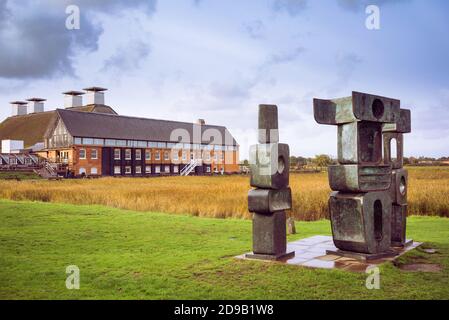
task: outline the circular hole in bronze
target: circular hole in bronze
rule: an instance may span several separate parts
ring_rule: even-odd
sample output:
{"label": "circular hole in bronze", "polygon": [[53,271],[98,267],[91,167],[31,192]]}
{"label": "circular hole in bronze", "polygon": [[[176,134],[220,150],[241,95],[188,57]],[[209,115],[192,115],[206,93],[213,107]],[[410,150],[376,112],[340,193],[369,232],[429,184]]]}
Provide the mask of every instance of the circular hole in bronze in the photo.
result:
{"label": "circular hole in bronze", "polygon": [[400,181],[399,190],[401,194],[401,195],[405,196],[406,192],[406,181],[404,176],[402,176]]}
{"label": "circular hole in bronze", "polygon": [[373,102],[372,107],[372,111],[373,115],[376,119],[380,119],[383,116],[384,112],[384,106],[383,102],[379,99],[375,99]]}
{"label": "circular hole in bronze", "polygon": [[285,161],[283,157],[281,155],[278,159],[278,171],[281,175],[285,169]]}

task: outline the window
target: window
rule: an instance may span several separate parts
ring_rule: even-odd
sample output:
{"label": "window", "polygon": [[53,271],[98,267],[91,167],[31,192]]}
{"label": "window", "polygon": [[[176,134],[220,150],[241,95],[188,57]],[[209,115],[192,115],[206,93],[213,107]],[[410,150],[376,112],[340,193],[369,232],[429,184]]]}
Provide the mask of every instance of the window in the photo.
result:
{"label": "window", "polygon": [[218,161],[218,153],[215,153],[214,156],[215,161]]}
{"label": "window", "polygon": [[182,160],[186,160],[187,158],[187,153],[188,152],[184,151],[182,153]]}
{"label": "window", "polygon": [[210,153],[209,152],[205,152],[205,157],[208,162],[211,158],[210,155]]}
{"label": "window", "polygon": [[142,167],[140,166],[136,166],[135,169],[135,173],[137,174],[141,174],[142,172]]}
{"label": "window", "polygon": [[206,166],[206,172],[209,173],[211,172],[211,167],[210,166]]}
{"label": "window", "polygon": [[83,138],[83,144],[86,145],[92,145],[93,143],[93,139],[91,138]]}
{"label": "window", "polygon": [[97,175],[98,174],[97,169],[96,167],[92,167],[91,170],[91,175]]}
{"label": "window", "polygon": [[145,173],[147,174],[151,174],[151,166],[146,166],[145,169]]}
{"label": "window", "polygon": [[158,148],[166,148],[166,143],[164,142],[158,142],[157,145]]}
{"label": "window", "polygon": [[119,166],[114,166],[114,174],[116,174],[120,175],[121,173],[121,167]]}
{"label": "window", "polygon": [[80,138],[75,137],[74,140],[74,144],[82,144],[82,139]]}
{"label": "window", "polygon": [[121,158],[121,150],[119,149],[114,149],[114,160],[120,160]]}
{"label": "window", "polygon": [[176,166],[173,166],[173,173],[178,173],[179,172],[179,168],[178,165],[174,165]]}
{"label": "window", "polygon": [[177,150],[173,152],[172,158],[174,161],[178,161],[179,159],[179,155]]}
{"label": "window", "polygon": [[224,153],[221,153],[221,160],[224,161],[224,155],[225,157]]}
{"label": "window", "polygon": [[169,152],[165,151],[164,154],[164,160],[169,160]]}
{"label": "window", "polygon": [[86,150],[84,149],[80,149],[79,152],[79,159],[86,159]]}
{"label": "window", "polygon": [[158,144],[156,143],[158,142],[149,142],[148,145],[148,147],[152,148],[156,148]]}
{"label": "window", "polygon": [[155,167],[155,173],[160,173],[161,169],[162,168],[158,165],[156,166]]}
{"label": "window", "polygon": [[112,139],[106,139],[105,141],[105,145],[108,146],[116,146],[116,140]]}
{"label": "window", "polygon": [[86,169],[82,167],[80,168],[79,169],[79,174],[82,175],[84,174],[85,176],[86,172]]}
{"label": "window", "polygon": [[125,174],[127,174],[127,175],[132,173],[131,166],[126,166],[125,169]]}
{"label": "window", "polygon": [[136,151],[135,149],[135,160],[141,160],[141,149],[137,149]]}
{"label": "window", "polygon": [[164,168],[165,173],[170,173],[170,166],[169,165],[165,165]]}
{"label": "window", "polygon": [[158,150],[155,154],[155,160],[160,160],[160,153]]}
{"label": "window", "polygon": [[125,152],[125,160],[130,160],[132,159],[131,154],[131,149],[126,149]]}
{"label": "window", "polygon": [[94,139],[93,144],[96,145],[103,145],[104,143],[104,139]]}
{"label": "window", "polygon": [[150,150],[146,150],[145,153],[145,160],[151,160],[151,151]]}
{"label": "window", "polygon": [[126,140],[116,140],[116,146],[124,146],[125,148],[126,144]]}
{"label": "window", "polygon": [[91,152],[91,159],[98,159],[98,153],[97,149],[92,149]]}
{"label": "window", "polygon": [[137,146],[138,144],[138,147],[146,148],[148,145],[149,144],[145,141],[138,141]]}

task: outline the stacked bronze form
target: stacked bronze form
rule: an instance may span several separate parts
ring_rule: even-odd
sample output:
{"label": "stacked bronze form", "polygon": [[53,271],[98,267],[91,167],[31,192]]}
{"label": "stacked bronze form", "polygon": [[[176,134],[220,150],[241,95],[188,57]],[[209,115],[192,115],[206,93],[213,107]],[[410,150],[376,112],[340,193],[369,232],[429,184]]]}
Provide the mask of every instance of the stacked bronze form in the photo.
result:
{"label": "stacked bronze form", "polygon": [[[399,100],[355,92],[350,97],[332,100],[314,99],[314,113],[317,123],[338,126],[338,165],[329,166],[329,180],[332,191],[329,201],[330,215],[335,246],[344,252],[353,252],[369,255],[380,255],[389,253],[391,246],[405,245],[405,224],[406,214],[407,172],[403,168],[403,133],[410,132],[410,110],[401,109]],[[391,143],[394,137],[397,143],[397,159],[391,158]],[[384,157],[382,153],[382,144],[384,140]]]}
{"label": "stacked bronze form", "polygon": [[248,210],[253,213],[253,253],[246,256],[249,258],[267,260],[277,260],[293,256],[295,252],[287,253],[286,226],[286,210],[291,209],[292,205],[291,189],[289,187],[289,145],[279,143],[278,122],[278,116],[277,105],[259,105],[259,131],[258,138],[259,144],[250,147],[250,162],[251,178],[250,183],[255,189],[250,190],[248,196]]}

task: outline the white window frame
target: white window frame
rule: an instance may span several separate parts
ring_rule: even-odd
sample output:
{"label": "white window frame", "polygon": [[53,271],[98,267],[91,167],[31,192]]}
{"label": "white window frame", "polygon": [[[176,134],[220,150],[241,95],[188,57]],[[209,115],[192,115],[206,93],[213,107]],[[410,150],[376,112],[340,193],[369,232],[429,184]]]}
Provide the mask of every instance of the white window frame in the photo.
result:
{"label": "white window frame", "polygon": [[170,173],[170,166],[169,165],[165,165],[164,168],[164,173]]}
{"label": "white window frame", "polygon": [[135,160],[142,160],[142,153],[141,149],[136,149],[135,152]]}
{"label": "white window frame", "polygon": [[187,160],[187,153],[188,152],[184,151],[182,153],[182,159],[183,161]]}
{"label": "white window frame", "polygon": [[92,167],[90,170],[90,174],[93,175],[98,175],[98,171],[96,167]]}
{"label": "white window frame", "polygon": [[157,151],[155,154],[155,160],[160,160],[160,151]]}
{"label": "white window frame", "polygon": [[135,169],[135,174],[142,174],[142,167],[140,166],[136,166]]}
{"label": "white window frame", "polygon": [[[79,149],[79,159],[85,160],[87,156],[87,154],[86,149],[82,148],[83,149]],[[82,151],[84,152],[84,156],[81,156]]]}
{"label": "white window frame", "polygon": [[161,166],[160,165],[156,165],[155,168],[155,173],[158,174],[161,172]]}
{"label": "white window frame", "polygon": [[149,166],[145,166],[145,173],[147,174],[151,174],[152,173],[152,169],[151,166],[147,165]]}
{"label": "white window frame", "polygon": [[[125,166],[125,175],[131,175],[132,173],[132,167],[130,166]],[[129,169],[129,173],[128,171]]]}
{"label": "white window frame", "polygon": [[[132,149],[127,148],[126,150],[125,148],[125,160],[132,160]],[[129,158],[128,156],[129,154]]]}
{"label": "white window frame", "polygon": [[164,151],[164,161],[169,161],[170,160],[169,153],[168,151]]}
{"label": "white window frame", "polygon": [[[121,160],[121,149],[114,149],[114,160]],[[117,155],[117,150],[118,152],[118,158]]]}
{"label": "white window frame", "polygon": [[173,173],[179,173],[179,166],[178,165],[174,165],[173,168]]}
{"label": "white window frame", "polygon": [[145,160],[147,161],[151,160],[151,150],[146,150],[145,153]]}
{"label": "white window frame", "polygon": [[82,175],[84,173],[86,176],[86,172],[87,173],[85,168],[84,167],[80,167],[78,171],[79,175]]}
{"label": "white window frame", "polygon": [[[94,160],[98,160],[98,149],[91,149],[91,159]],[[94,158],[93,153],[95,153],[95,157]]]}
{"label": "white window frame", "polygon": [[114,166],[114,175],[121,175],[121,166]]}

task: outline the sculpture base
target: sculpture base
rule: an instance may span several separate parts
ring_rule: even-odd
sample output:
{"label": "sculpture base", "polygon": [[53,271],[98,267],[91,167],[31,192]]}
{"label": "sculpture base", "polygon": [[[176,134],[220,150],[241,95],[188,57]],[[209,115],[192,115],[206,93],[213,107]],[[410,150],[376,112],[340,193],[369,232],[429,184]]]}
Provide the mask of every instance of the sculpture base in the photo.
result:
{"label": "sculpture base", "polygon": [[341,256],[342,257],[354,259],[362,261],[369,261],[382,259],[395,257],[395,256],[399,255],[399,253],[392,250],[387,251],[380,253],[372,254],[353,252],[338,249],[336,250],[326,250],[326,254],[331,255]]}
{"label": "sculpture base", "polygon": [[412,245],[413,244],[413,240],[411,239],[407,239],[404,243],[402,242],[396,242],[392,241],[391,244],[392,247],[397,248],[406,248]]}
{"label": "sculpture base", "polygon": [[248,259],[262,260],[273,261],[280,261],[293,258],[295,256],[295,252],[293,251],[294,252],[290,252],[282,254],[276,255],[256,254],[252,253],[248,254],[245,254],[245,258]]}

